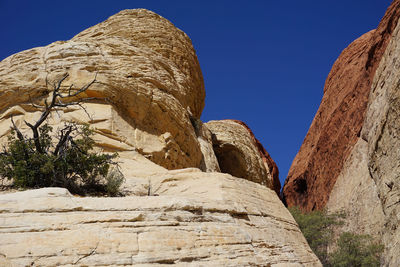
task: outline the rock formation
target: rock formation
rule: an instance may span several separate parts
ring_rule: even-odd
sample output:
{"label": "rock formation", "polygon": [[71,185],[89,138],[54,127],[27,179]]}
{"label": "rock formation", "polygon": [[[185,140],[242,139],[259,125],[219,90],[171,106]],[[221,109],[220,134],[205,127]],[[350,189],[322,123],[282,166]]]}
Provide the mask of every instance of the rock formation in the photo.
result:
{"label": "rock formation", "polygon": [[280,185],[278,168],[275,163],[258,140],[256,138],[248,126],[243,122],[235,120],[223,120],[221,121],[211,121],[205,124],[211,131],[214,137],[213,144],[215,153],[219,163],[222,172],[231,174],[236,177],[241,177],[247,180],[262,184],[276,191],[279,196],[280,192]]}
{"label": "rock formation", "polygon": [[[94,98],[84,103],[86,111],[79,108],[54,111],[48,122],[56,128],[67,122],[88,123],[95,133],[96,147],[106,152],[118,152],[121,169],[126,179],[122,187],[123,197],[110,198],[78,197],[61,188],[47,188],[22,192],[0,192],[0,266],[67,266],[76,265],[89,266],[169,264],[200,266],[322,266],[307,244],[296,223],[279,198],[278,170],[272,159],[244,123],[222,121],[204,124],[199,120],[204,104],[205,93],[201,71],[190,39],[167,20],[147,10],[124,10],[107,20],[84,31],[68,41],[59,42],[17,53],[0,62],[0,142],[4,143],[10,131],[10,116],[23,131],[25,121],[36,121],[41,109],[31,103],[43,105],[53,86],[65,73],[70,74],[62,88],[78,88],[95,81],[80,97]],[[227,157],[221,150],[225,144],[241,153],[248,151],[245,160],[251,168],[246,170],[255,176],[249,176],[239,169],[237,177],[219,172],[226,171],[223,159]],[[224,140],[225,132],[233,133],[230,140]]]}
{"label": "rock formation", "polygon": [[400,1],[395,0],[388,9],[378,28],[362,36],[345,49],[335,63],[326,81],[322,102],[302,146],[293,163],[283,189],[283,196],[288,206],[298,205],[305,210],[327,208],[329,212],[343,210],[349,215],[341,231],[349,231],[369,234],[382,241],[385,246],[383,266],[400,266],[400,231],[398,230],[400,209],[399,187],[400,181],[398,160],[399,136],[398,124],[399,98],[398,87],[400,74],[398,60],[400,35],[399,31]]}
{"label": "rock formation", "polygon": [[399,61],[400,55],[400,23],[398,23],[393,33],[393,36],[386,50],[375,75],[369,100],[366,118],[362,131],[362,137],[368,141],[368,165],[369,173],[375,182],[379,198],[383,209],[384,219],[383,241],[386,248],[385,259],[385,263],[390,266],[400,266],[400,170],[399,155],[400,141],[399,137],[400,129],[400,65]]}
{"label": "rock formation", "polygon": [[391,37],[400,15],[399,1],[394,1],[390,7],[376,30],[370,31],[355,41],[346,48],[334,64],[325,84],[324,93],[320,106],[301,147],[292,164],[283,191],[284,199],[289,206],[297,205],[306,210],[323,208],[327,202],[331,191],[343,167],[344,162],[350,154],[359,137],[364,120],[371,86],[375,73]]}
{"label": "rock formation", "polygon": [[[81,198],[72,196],[63,188],[50,188],[0,195],[0,214],[2,225],[0,236],[0,253],[8,258],[0,260],[22,266],[60,266],[76,264],[87,266],[101,265],[176,264],[180,266],[247,266],[251,265],[264,266],[319,266],[318,260],[312,253],[293,219],[274,192],[264,186],[225,174],[217,173],[204,173],[197,169],[188,169],[169,171],[162,168],[155,170],[150,162],[138,154],[132,163],[140,166],[140,174],[148,179],[141,179],[142,187],[150,186],[150,196],[133,196],[121,198]],[[137,183],[129,188],[140,187],[138,177]]]}
{"label": "rock formation", "polygon": [[[124,152],[137,151],[145,155],[154,162],[169,169],[199,166],[203,156],[189,117],[199,118],[204,105],[205,91],[201,72],[197,58],[189,37],[164,18],[150,11],[139,9],[122,11],[107,20],[84,31],[67,42],[56,42],[49,45],[24,51],[4,59],[0,65],[0,82],[1,88],[0,105],[3,115],[0,123],[1,137],[9,132],[9,116],[14,115],[18,124],[23,125],[23,118],[33,118],[40,113],[30,105],[31,101],[40,102],[51,88],[51,84],[68,72],[69,76],[64,85],[67,89],[72,83],[77,89],[96,78],[97,82],[92,85],[83,97],[97,97],[98,99],[87,104],[87,109],[93,117],[89,118],[81,109],[67,111],[60,118],[64,121],[89,122],[98,134],[99,144],[107,151],[119,151],[122,157]],[[54,120],[61,120],[56,116],[53,116]]]}

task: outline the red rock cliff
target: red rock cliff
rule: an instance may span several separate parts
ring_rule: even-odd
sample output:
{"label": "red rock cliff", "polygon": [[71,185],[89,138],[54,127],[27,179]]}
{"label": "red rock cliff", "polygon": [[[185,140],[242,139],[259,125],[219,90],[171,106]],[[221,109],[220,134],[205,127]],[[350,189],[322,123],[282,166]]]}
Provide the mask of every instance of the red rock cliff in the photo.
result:
{"label": "red rock cliff", "polygon": [[367,33],[356,40],[344,50],[334,64],[325,84],[323,97],[319,108],[301,147],[292,164],[283,189],[283,198],[288,206],[298,205],[304,210],[322,209],[327,201],[345,160],[356,142],[363,124],[373,77],[399,18],[400,14],[400,0],[394,0],[388,9],[378,28]]}

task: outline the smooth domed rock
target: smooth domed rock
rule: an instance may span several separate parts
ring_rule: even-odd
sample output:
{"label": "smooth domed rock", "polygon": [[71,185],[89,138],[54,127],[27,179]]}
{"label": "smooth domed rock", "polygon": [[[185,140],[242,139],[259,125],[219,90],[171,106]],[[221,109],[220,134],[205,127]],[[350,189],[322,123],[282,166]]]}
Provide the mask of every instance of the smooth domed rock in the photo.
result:
{"label": "smooth domed rock", "polygon": [[276,165],[268,153],[261,144],[255,137],[253,133],[245,123],[235,120],[208,121],[206,125],[213,134],[213,146],[221,171],[225,173],[264,185],[274,190],[279,196],[280,192],[279,172]]}
{"label": "smooth domed rock", "polygon": [[[31,102],[43,105],[51,92],[53,83],[68,73],[62,89],[79,88],[95,81],[80,97],[92,98],[79,107],[54,110],[47,122],[57,130],[66,123],[87,124],[95,131],[96,148],[106,152],[119,152],[118,164],[126,179],[121,188],[122,197],[78,197],[61,188],[46,188],[21,192],[0,192],[0,265],[61,266],[81,265],[88,266],[142,265],[247,266],[322,266],[311,250],[293,218],[272,189],[279,190],[278,168],[245,124],[236,121],[214,131],[199,120],[204,103],[204,86],[197,58],[189,38],[165,19],[149,10],[123,10],[107,20],[84,31],[68,41],[56,42],[44,47],[34,48],[11,56],[0,62],[0,142],[5,142],[10,131],[11,117],[25,133],[24,121],[35,122],[43,111]],[[229,154],[215,154],[213,147],[213,135],[219,137],[231,133],[238,151],[250,154],[244,158],[250,166],[249,173],[255,177],[243,177],[258,183],[221,173],[217,156],[229,158]]]}
{"label": "smooth domed rock", "polygon": [[13,114],[18,125],[23,126],[23,120],[28,118],[34,120],[41,113],[31,106],[31,102],[41,103],[47,97],[53,83],[58,81],[66,72],[69,76],[62,86],[67,89],[72,83],[74,88],[80,88],[96,78],[96,82],[80,97],[96,97],[97,99],[86,105],[90,118],[80,109],[72,110],[64,110],[60,120],[54,113],[54,122],[56,126],[65,121],[72,121],[80,123],[88,123],[96,130],[98,145],[106,151],[117,151],[123,156],[125,151],[138,151],[156,163],[170,169],[189,167],[199,167],[202,159],[202,153],[189,117],[199,118],[204,105],[205,91],[200,67],[193,47],[189,38],[166,19],[148,10],[125,10],[82,32],[69,41],[55,42],[45,47],[38,47],[15,54],[0,62],[0,108],[3,114],[0,122],[1,136],[9,131],[10,118]]}

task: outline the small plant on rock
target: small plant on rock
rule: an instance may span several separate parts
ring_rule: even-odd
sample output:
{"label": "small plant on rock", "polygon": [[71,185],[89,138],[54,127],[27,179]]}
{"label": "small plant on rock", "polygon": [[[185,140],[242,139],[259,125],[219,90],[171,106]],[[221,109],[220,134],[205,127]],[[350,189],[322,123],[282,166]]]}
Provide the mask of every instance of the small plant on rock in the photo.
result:
{"label": "small plant on rock", "polygon": [[[45,107],[37,107],[43,110],[39,119],[33,124],[25,121],[26,125],[30,128],[32,133],[31,137],[24,135],[16,125],[11,116],[12,128],[7,145],[0,154],[0,180],[10,180],[13,186],[21,188],[37,188],[53,186],[68,188],[72,193],[82,194],[105,194],[114,196],[119,193],[119,188],[124,180],[123,176],[114,160],[118,154],[106,154],[94,152],[93,148],[95,143],[92,138],[93,132],[88,125],[78,125],[74,123],[67,123],[54,137],[50,136],[54,129],[45,123],[52,110],[63,108],[74,105],[78,105],[84,108],[81,104],[82,99],[74,102],[62,102],[64,98],[77,98],[79,94],[88,89],[90,85],[94,83],[96,79],[81,89],[73,91],[71,86],[68,90],[68,94],[61,94],[61,84],[69,75],[65,75],[54,87],[50,103],[45,102]],[[112,165],[116,166],[110,173],[109,169]]]}
{"label": "small plant on rock", "polygon": [[330,262],[331,266],[340,267],[354,266],[355,267],[380,267],[380,257],[383,251],[384,247],[380,244],[376,242],[368,235],[359,235],[347,232],[341,234],[337,243],[337,250],[330,255]]}
{"label": "small plant on rock", "polygon": [[372,237],[368,235],[362,235],[346,232],[341,233],[336,245],[336,249],[333,253],[328,253],[328,246],[333,244],[333,226],[342,224],[341,219],[345,217],[343,213],[339,213],[329,214],[325,211],[314,211],[303,213],[298,207],[291,207],[289,210],[294,218],[298,222],[299,227],[313,251],[320,260],[323,266],[332,267],[357,267],[380,266],[380,257],[383,250],[383,246],[377,242],[373,241]]}
{"label": "small plant on rock", "polygon": [[325,267],[327,264],[329,259],[328,257],[327,250],[329,243],[333,236],[333,230],[332,226],[342,224],[340,219],[344,216],[341,214],[329,214],[325,211],[320,211],[320,210],[304,213],[297,207],[290,207],[289,210],[296,221],[298,223],[299,227],[310,246],[313,251],[324,265]]}

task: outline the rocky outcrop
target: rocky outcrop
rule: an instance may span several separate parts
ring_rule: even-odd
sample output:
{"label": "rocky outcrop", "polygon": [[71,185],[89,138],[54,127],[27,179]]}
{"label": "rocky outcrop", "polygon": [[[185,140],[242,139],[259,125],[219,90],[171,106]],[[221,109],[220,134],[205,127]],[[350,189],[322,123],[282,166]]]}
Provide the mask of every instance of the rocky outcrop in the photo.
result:
{"label": "rocky outcrop", "polygon": [[400,266],[400,260],[400,165],[399,161],[400,135],[400,32],[400,23],[398,23],[391,40],[385,52],[375,76],[371,91],[365,123],[362,132],[362,137],[368,141],[368,170],[376,185],[378,194],[382,207],[384,215],[384,222],[385,228],[383,232],[383,241],[385,245],[385,264],[389,266]]}
{"label": "rocky outcrop", "polygon": [[[67,190],[59,188],[47,188],[22,192],[0,192],[0,266],[70,266],[161,265],[174,264],[181,266],[322,266],[312,252],[294,220],[277,195],[280,188],[276,164],[244,123],[232,121],[204,124],[199,120],[204,104],[204,86],[197,58],[189,38],[165,19],[150,11],[140,9],[122,11],[107,20],[84,31],[68,41],[53,43],[45,47],[34,48],[11,56],[0,62],[0,143],[4,143],[10,131],[11,116],[22,131],[26,131],[24,120],[32,122],[38,119],[54,83],[67,73],[68,77],[62,84],[62,90],[73,90],[94,82],[79,98],[87,98],[82,107],[54,110],[48,121],[56,130],[66,123],[89,124],[94,131],[97,148],[107,152],[118,152],[120,169],[126,178],[121,190],[125,197],[103,198],[73,196]],[[234,174],[245,179],[217,172],[227,171],[224,159],[231,156],[220,151],[225,145],[234,149],[250,167]],[[233,135],[228,139],[223,141],[226,135]]]}
{"label": "rocky outcrop", "polygon": [[370,90],[375,73],[397,24],[400,13],[400,1],[394,0],[377,29],[362,36],[345,49],[333,66],[325,84],[324,95],[319,108],[301,147],[292,164],[283,189],[283,198],[290,207],[296,205],[305,210],[320,209],[325,207],[331,192],[348,158],[357,142],[364,122]]}
{"label": "rocky outcrop", "polygon": [[[69,194],[64,188],[48,188],[0,195],[0,262],[23,266],[68,266],[78,264],[84,266],[103,265],[175,264],[182,266],[321,266],[318,260],[311,251],[292,217],[273,191],[259,184],[220,173],[206,173],[196,169],[188,169],[169,171],[161,167],[155,168],[152,163],[137,153],[135,159],[125,163],[130,166],[136,178],[128,178],[125,187],[126,198],[108,198],[76,197]],[[141,191],[145,192],[145,196],[139,196]]]}
{"label": "rocky outcrop", "polygon": [[[283,190],[287,205],[299,205],[305,210],[325,208],[330,212],[345,211],[347,215],[344,225],[339,227],[338,232],[347,231],[371,235],[384,244],[385,248],[382,266],[400,266],[400,231],[398,230],[400,209],[400,171],[398,161],[400,105],[399,83],[400,71],[398,60],[400,53],[400,27],[398,19],[400,15],[400,1],[394,0],[377,29],[368,33],[357,40],[346,49],[335,64],[327,80],[322,103],[299,153],[293,163]],[[332,81],[337,84],[332,87]]]}
{"label": "rocky outcrop", "polygon": [[218,161],[216,157],[215,152],[213,146],[213,135],[209,128],[199,119],[191,119],[192,123],[195,130],[200,147],[203,157],[201,162],[200,169],[207,172],[221,172]]}
{"label": "rocky outcrop", "polygon": [[384,221],[384,215],[381,203],[378,196],[378,192],[375,183],[369,174],[368,165],[368,142],[359,138],[350,155],[346,160],[334,186],[330,194],[329,199],[325,207],[328,211],[332,213],[345,211],[347,216],[343,225],[337,227],[336,231],[338,235],[343,232],[349,232],[361,234],[368,234],[372,236],[377,240],[381,239],[382,234],[385,230]]}
{"label": "rocky outcrop", "polygon": [[400,266],[400,217],[400,180],[399,153],[400,142],[398,137],[400,132],[399,116],[400,112],[400,77],[400,66],[398,62],[400,55],[400,25],[399,23],[377,69],[371,89],[366,116],[358,143],[352,150],[352,155],[347,159],[343,169],[331,193],[327,206],[328,210],[332,211],[345,210],[349,215],[343,230],[361,233],[367,233],[382,241],[385,247],[383,266]]}
{"label": "rocky outcrop", "polygon": [[107,20],[84,31],[68,41],[56,42],[44,47],[33,48],[8,57],[0,63],[0,109],[3,114],[0,121],[0,137],[9,133],[10,116],[13,115],[18,125],[23,126],[23,119],[32,120],[41,113],[29,103],[42,103],[52,88],[52,83],[60,79],[66,72],[70,75],[63,84],[66,89],[71,85],[75,88],[79,88],[89,83],[96,77],[96,82],[80,97],[97,97],[87,105],[90,118],[80,109],[72,110],[65,110],[63,116],[53,115],[53,122],[56,127],[66,121],[73,121],[81,123],[88,123],[96,130],[98,145],[106,151],[118,151],[124,158],[124,152],[138,151],[156,163],[169,169],[200,166],[202,159],[202,153],[189,117],[199,118],[204,105],[205,91],[201,72],[197,58],[189,37],[167,20],[148,10],[139,9],[122,11]]}
{"label": "rocky outcrop", "polygon": [[258,140],[256,138],[248,126],[243,122],[235,120],[222,120],[220,121],[212,121],[205,123],[213,135],[213,145],[215,154],[218,160],[219,165],[222,172],[264,185],[275,190],[278,195],[280,194],[280,186],[278,169],[275,163]]}

